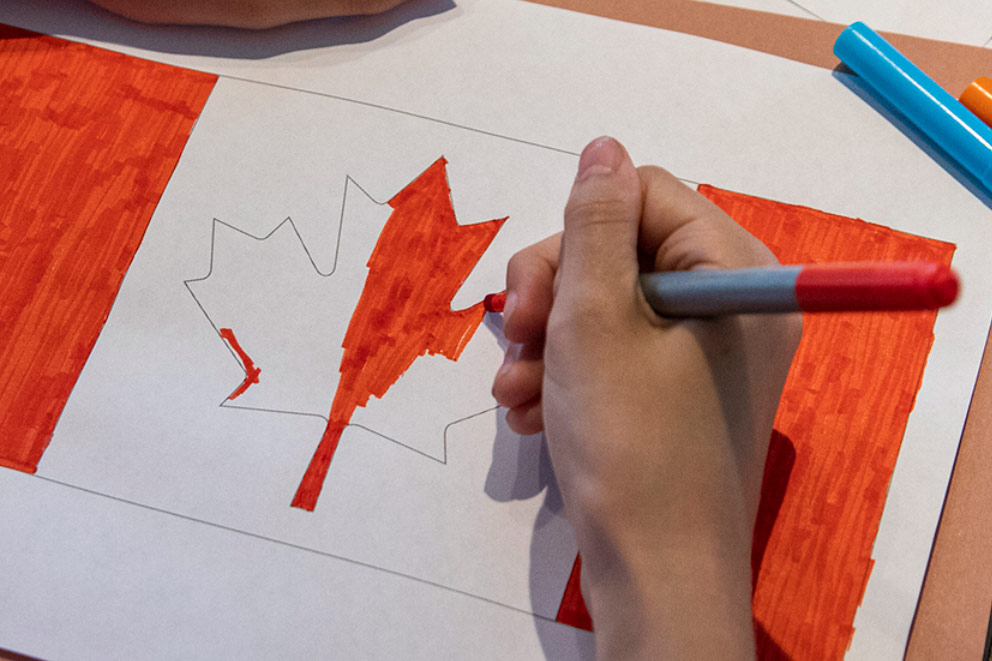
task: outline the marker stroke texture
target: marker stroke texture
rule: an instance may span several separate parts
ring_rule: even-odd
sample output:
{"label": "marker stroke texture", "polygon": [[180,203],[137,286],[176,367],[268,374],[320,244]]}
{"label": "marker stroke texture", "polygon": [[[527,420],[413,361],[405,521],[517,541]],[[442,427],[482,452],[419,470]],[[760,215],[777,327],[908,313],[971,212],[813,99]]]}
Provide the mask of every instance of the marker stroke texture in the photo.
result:
{"label": "marker stroke texture", "polygon": [[[793,363],[775,421],[775,429],[794,444],[795,460],[777,519],[771,531],[756,582],[754,600],[755,616],[768,633],[768,640],[759,636],[759,648],[773,641],[793,658],[841,659],[852,641],[854,616],[863,597],[873,563],[871,554],[902,440],[922,379],[932,342],[937,311],[806,316],[802,343]],[[704,187],[700,190],[764,242],[782,261],[796,263],[831,261],[928,261],[950,266],[955,245],[904,233],[857,220]],[[780,475],[765,473],[763,493],[782,488],[774,484]]]}
{"label": "marker stroke texture", "polygon": [[217,77],[168,66],[7,26],[0,26],[0,283],[0,466],[35,473],[58,419],[105,322],[148,223]]}
{"label": "marker stroke texture", "polygon": [[464,310],[451,311],[450,302],[507,218],[460,226],[453,211],[445,168],[447,160],[440,158],[388,202],[393,209],[367,263],[369,272],[343,341],[344,354],[339,368],[341,375],[329,415],[327,427],[298,488],[291,506],[313,511],[325,477],[343,431],[357,407],[364,406],[372,395],[380,399],[419,356],[438,354],[456,361],[480,324],[485,313],[482,301]]}
{"label": "marker stroke texture", "polygon": [[[807,315],[804,319],[803,339],[791,368],[777,414],[763,481],[752,556],[755,626],[759,659],[842,659],[850,643],[855,613],[863,596],[873,563],[871,555],[892,474],[932,343],[936,311]],[[956,246],[850,218],[701,185],[698,190],[765,243],[783,264],[840,261],[928,261],[949,265]],[[586,613],[573,571],[557,620],[584,628]]]}

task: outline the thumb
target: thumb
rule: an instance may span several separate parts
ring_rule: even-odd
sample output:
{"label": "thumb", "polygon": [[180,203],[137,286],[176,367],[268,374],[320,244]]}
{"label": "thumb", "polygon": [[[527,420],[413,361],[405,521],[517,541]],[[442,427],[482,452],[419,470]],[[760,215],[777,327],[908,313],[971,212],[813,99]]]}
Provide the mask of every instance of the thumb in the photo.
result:
{"label": "thumb", "polygon": [[596,307],[604,305],[627,305],[633,299],[627,294],[635,292],[639,268],[637,255],[638,233],[642,208],[642,189],[638,173],[624,147],[613,138],[601,137],[587,145],[580,158],[578,172],[566,207],[556,297],[564,303],[594,303]]}

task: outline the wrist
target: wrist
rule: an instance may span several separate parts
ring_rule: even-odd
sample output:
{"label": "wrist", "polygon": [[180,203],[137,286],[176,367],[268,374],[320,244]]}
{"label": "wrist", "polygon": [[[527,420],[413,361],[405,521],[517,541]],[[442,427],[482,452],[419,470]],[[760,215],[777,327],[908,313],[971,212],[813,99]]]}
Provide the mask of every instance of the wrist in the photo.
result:
{"label": "wrist", "polygon": [[720,526],[704,517],[689,524],[677,525],[667,522],[648,525],[614,518],[599,525],[587,519],[576,531],[583,559],[582,588],[595,626],[599,658],[754,658],[754,644],[751,608],[750,524],[739,525],[743,517],[729,513]]}

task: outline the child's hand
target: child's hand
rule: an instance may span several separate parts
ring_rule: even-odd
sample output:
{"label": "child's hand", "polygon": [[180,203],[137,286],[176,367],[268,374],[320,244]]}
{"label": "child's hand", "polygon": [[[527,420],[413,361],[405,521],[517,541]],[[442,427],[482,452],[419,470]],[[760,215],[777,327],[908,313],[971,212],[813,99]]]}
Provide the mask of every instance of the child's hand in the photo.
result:
{"label": "child's hand", "polygon": [[636,168],[619,142],[603,137],[586,147],[565,213],[564,232],[522,251],[509,262],[504,329],[512,345],[494,384],[494,395],[508,410],[509,426],[522,433],[545,431],[556,474],[583,558],[583,588],[594,620],[600,653],[621,658],[730,658],[754,655],[750,603],[750,548],[767,446],[783,384],[801,333],[801,319],[795,315],[738,316],[714,320],[671,320],[659,318],[647,305],[638,284],[638,272],[707,268],[740,268],[777,263],[769,250],[711,203],[660,168]]}

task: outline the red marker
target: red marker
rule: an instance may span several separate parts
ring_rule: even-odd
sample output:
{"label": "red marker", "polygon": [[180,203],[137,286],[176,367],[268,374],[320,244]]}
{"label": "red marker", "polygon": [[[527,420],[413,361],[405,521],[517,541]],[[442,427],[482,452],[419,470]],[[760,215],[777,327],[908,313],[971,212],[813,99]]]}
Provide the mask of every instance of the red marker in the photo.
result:
{"label": "red marker", "polygon": [[484,307],[487,312],[501,312],[504,310],[506,299],[506,291],[490,294],[485,296],[483,301]]}
{"label": "red marker", "polygon": [[[921,262],[899,262],[885,263],[867,262],[863,263],[833,263],[798,266],[763,267],[734,270],[697,270],[641,274],[640,281],[647,301],[659,315],[673,317],[706,317],[746,313],[756,313],[928,310],[944,307],[956,299],[959,287],[957,275],[947,266]],[[483,304],[488,312],[501,312],[505,304],[505,293],[487,295]]]}

